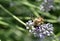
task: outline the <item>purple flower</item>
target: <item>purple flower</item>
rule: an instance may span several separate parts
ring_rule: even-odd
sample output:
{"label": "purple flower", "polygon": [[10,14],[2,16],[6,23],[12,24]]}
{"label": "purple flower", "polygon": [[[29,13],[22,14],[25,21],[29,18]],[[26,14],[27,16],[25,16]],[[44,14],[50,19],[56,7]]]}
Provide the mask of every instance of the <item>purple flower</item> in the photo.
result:
{"label": "purple flower", "polygon": [[28,23],[26,27],[29,31],[31,33],[36,37],[45,38],[43,37],[51,36],[53,33],[53,25],[49,23],[45,24],[42,24],[38,26],[30,25],[34,22],[31,21],[30,23],[28,20],[27,24]]}
{"label": "purple flower", "polygon": [[47,12],[51,10],[52,8],[53,10],[54,5],[53,7],[54,0],[45,0],[41,3],[40,8],[40,10],[43,11]]}

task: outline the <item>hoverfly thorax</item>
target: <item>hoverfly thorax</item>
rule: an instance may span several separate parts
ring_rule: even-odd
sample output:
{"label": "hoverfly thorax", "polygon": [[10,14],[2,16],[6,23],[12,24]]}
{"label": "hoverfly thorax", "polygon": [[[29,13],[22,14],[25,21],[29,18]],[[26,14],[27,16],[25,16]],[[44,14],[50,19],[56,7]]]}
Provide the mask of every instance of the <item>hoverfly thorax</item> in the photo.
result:
{"label": "hoverfly thorax", "polygon": [[44,19],[40,17],[36,18],[33,20],[35,26],[37,26],[43,23]]}

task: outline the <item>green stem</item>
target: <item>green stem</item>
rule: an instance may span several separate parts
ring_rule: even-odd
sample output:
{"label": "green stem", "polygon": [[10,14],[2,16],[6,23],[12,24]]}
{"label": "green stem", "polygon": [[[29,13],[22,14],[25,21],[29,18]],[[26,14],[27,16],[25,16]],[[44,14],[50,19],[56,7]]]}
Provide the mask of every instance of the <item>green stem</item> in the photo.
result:
{"label": "green stem", "polygon": [[[44,19],[45,22],[56,23],[58,22],[59,24],[60,22],[56,21],[58,20],[48,19]],[[25,19],[26,20],[30,20],[32,18],[30,17],[17,17],[20,19],[24,20]],[[11,17],[0,17],[0,20],[11,19],[9,20],[13,19],[12,20],[14,19]],[[34,16],[34,18],[35,18],[35,17]]]}
{"label": "green stem", "polygon": [[36,6],[32,4],[31,5],[28,1],[26,2],[21,2],[22,4],[30,7],[39,9],[40,8]]}
{"label": "green stem", "polygon": [[16,25],[11,25],[3,21],[0,21],[0,24],[8,27],[16,27],[18,30],[26,32],[26,30],[24,28],[20,27],[19,26],[15,24]]}
{"label": "green stem", "polygon": [[10,12],[0,4],[0,8],[4,10],[4,11],[10,15],[19,22],[26,26],[26,24],[17,17]]}
{"label": "green stem", "polygon": [[0,24],[3,25],[8,26],[9,24],[3,21],[0,21]]}
{"label": "green stem", "polygon": [[52,23],[57,23],[59,21],[55,20],[49,19],[44,19],[44,21]]}
{"label": "green stem", "polygon": [[30,8],[33,13],[36,17],[40,17],[38,13],[33,9],[35,8]]}
{"label": "green stem", "polygon": [[55,36],[57,35],[53,34],[54,36],[54,40],[52,41],[59,41],[59,39]]}
{"label": "green stem", "polygon": [[60,3],[60,0],[56,0],[53,2]]}
{"label": "green stem", "polygon": [[53,15],[52,15],[49,13],[44,12],[40,11],[40,7],[34,6],[36,5],[31,4],[28,2],[20,2],[23,4],[35,9],[36,8],[38,9],[37,13],[38,12],[43,15],[53,19],[57,19],[57,17]]}
{"label": "green stem", "polygon": [[53,41],[59,41],[59,40],[55,34],[53,32]]}
{"label": "green stem", "polygon": [[[17,15],[18,18],[24,20],[24,19],[27,20],[31,19],[31,17],[18,17]],[[11,17],[0,17],[0,20],[9,19],[14,19]]]}

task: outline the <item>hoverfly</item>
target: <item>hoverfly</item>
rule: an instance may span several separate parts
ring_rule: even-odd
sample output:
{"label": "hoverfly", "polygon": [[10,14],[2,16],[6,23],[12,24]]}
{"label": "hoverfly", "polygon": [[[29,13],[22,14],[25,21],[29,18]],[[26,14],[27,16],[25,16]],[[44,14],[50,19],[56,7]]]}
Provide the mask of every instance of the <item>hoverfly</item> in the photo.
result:
{"label": "hoverfly", "polygon": [[44,19],[40,17],[36,18],[32,21],[34,22],[34,26],[37,26],[43,23],[44,21]]}

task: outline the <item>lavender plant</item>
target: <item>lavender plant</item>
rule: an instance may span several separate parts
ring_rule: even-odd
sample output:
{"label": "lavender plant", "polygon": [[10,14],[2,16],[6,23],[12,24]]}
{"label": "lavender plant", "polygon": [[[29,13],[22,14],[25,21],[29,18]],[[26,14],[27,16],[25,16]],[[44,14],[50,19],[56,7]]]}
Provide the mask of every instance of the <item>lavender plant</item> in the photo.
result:
{"label": "lavender plant", "polygon": [[30,33],[31,31],[32,35],[33,33],[35,37],[45,38],[47,36],[51,36],[53,33],[53,25],[49,23],[45,24],[42,24],[38,26],[34,26],[34,22],[30,21],[29,21],[25,24],[27,24],[26,29],[28,29]]}
{"label": "lavender plant", "polygon": [[[26,22],[26,28],[31,34],[34,35],[34,37],[38,37],[38,40],[37,41],[44,41],[45,39],[46,41],[50,41],[50,40],[48,40],[49,37],[51,39],[51,41],[59,41],[59,39],[57,39],[57,37],[55,36],[53,31],[54,31],[54,28],[52,24],[48,23],[46,24],[44,23],[37,26],[34,25],[34,21],[30,20],[28,22]],[[47,40],[46,39],[47,39]]]}
{"label": "lavender plant", "polygon": [[43,11],[47,12],[51,10],[52,8],[53,10],[54,5],[53,7],[54,0],[43,0],[43,1],[40,6],[40,10]]}
{"label": "lavender plant", "polygon": [[[50,11],[51,9],[53,9],[54,6],[53,6],[54,5],[54,0],[43,0],[43,2],[40,4],[40,7],[38,7],[38,6],[34,5],[34,3],[31,1],[30,0],[5,0],[3,1],[3,0],[0,0],[0,11],[1,13],[0,14],[3,15],[3,16],[0,16],[0,23],[1,25],[0,25],[0,39],[1,41],[59,41],[56,36],[54,35],[54,32],[53,32],[54,28],[52,24],[49,23],[58,23],[59,20],[57,21],[57,18],[59,19],[58,17],[55,16],[50,14],[48,11]],[[41,24],[38,22],[40,24],[36,25],[37,23],[35,24],[35,22],[33,20],[29,20],[30,19],[32,18],[29,16],[30,14],[34,14],[35,16],[34,17],[39,17],[42,15],[45,17],[46,16],[46,18],[48,17],[49,19],[46,19],[44,18],[44,22],[47,22],[47,23],[44,23],[40,21],[41,22]],[[37,40],[36,40],[36,38],[34,40],[33,39],[31,39],[33,37],[29,36],[30,35],[30,33],[35,36],[34,37],[37,37]],[[27,31],[26,30],[27,29],[30,33],[27,33]],[[29,20],[27,23],[26,20]],[[42,0],[39,0],[39,2]],[[8,2],[5,4],[5,2]],[[7,3],[8,3],[8,6],[7,6]],[[10,16],[7,16],[7,14]],[[26,29],[24,28],[26,26]],[[22,8],[20,8],[21,6]],[[23,8],[23,10],[21,10]],[[42,13],[41,11],[43,11]],[[5,16],[4,18],[3,16]],[[26,22],[25,24],[24,22]],[[23,27],[22,25],[24,25]],[[29,9],[29,12],[28,9]],[[27,12],[27,13],[24,13]],[[6,14],[6,17],[5,14]],[[11,2],[11,1],[13,1]],[[26,8],[28,8],[26,9]],[[40,10],[42,10],[40,11]],[[31,11],[33,11],[31,12]],[[21,12],[23,12],[21,13]],[[46,12],[48,12],[46,13]],[[18,13],[20,13],[18,14]],[[24,14],[22,15],[22,14]],[[26,14],[26,16],[25,15]],[[29,14],[27,15],[27,14]],[[40,14],[42,14],[40,15]],[[50,18],[52,18],[50,19]],[[23,21],[25,21],[23,22]],[[20,22],[18,23],[18,22]],[[1,26],[3,26],[1,27]],[[7,29],[9,29],[7,30]],[[37,0],[36,0],[37,1]],[[31,2],[32,2],[32,3]],[[33,4],[32,3],[33,3]],[[23,7],[22,6],[23,6]],[[7,8],[8,7],[8,8]],[[26,10],[27,10],[27,11]],[[31,11],[30,10],[31,10]],[[24,11],[24,12],[23,11]],[[14,14],[13,13],[14,13]],[[54,13],[53,13],[54,14]],[[23,16],[24,15],[24,16]],[[27,16],[27,17],[26,17]],[[22,21],[23,20],[23,21]],[[39,21],[39,20],[38,20]],[[19,23],[20,23],[20,24]],[[56,26],[56,25],[55,25]],[[59,28],[58,28],[59,29]],[[50,39],[51,38],[51,39]],[[47,40],[48,39],[48,40]]]}

